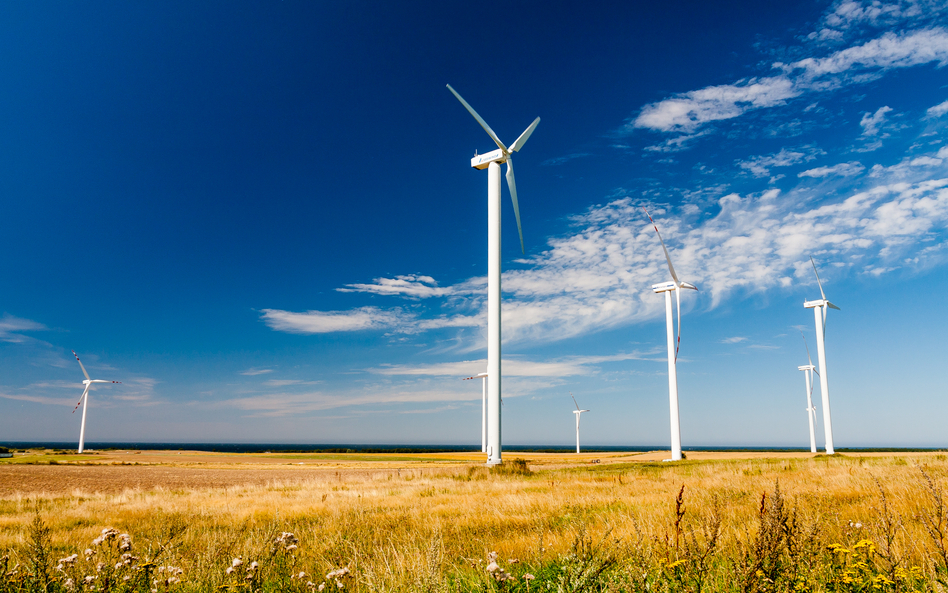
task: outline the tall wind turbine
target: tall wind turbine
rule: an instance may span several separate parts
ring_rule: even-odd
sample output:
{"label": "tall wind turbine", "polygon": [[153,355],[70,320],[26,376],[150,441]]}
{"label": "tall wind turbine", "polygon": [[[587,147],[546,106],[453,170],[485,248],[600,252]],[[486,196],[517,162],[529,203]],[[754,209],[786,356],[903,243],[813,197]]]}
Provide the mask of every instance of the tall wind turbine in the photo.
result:
{"label": "tall wind turbine", "polygon": [[[682,460],[677,377],[677,372],[676,368],[678,349],[680,345],[680,289],[687,289],[697,290],[696,286],[679,280],[674,268],[668,251],[657,227],[645,208],[643,207],[658,236],[666,258],[672,281],[658,284],[652,286],[654,293],[665,293],[666,324],[667,330],[668,364],[671,441],[671,460],[675,461]],[[674,322],[672,314],[672,305],[671,294],[674,290],[677,304],[678,328],[677,340],[675,339]]]}
{"label": "tall wind turbine", "polygon": [[481,451],[486,454],[487,450],[488,435],[487,428],[487,379],[488,373],[484,372],[474,376],[466,378],[462,380],[470,380],[478,378],[482,378],[482,428],[481,432],[482,436],[482,447]]}
{"label": "tall wind turbine", "polygon": [[487,466],[502,463],[501,426],[501,198],[500,163],[506,163],[506,178],[514,209],[522,251],[524,251],[521,223],[511,156],[522,148],[541,120],[538,116],[508,149],[475,110],[448,84],[447,89],[457,98],[497,145],[498,149],[482,155],[476,155],[471,161],[471,167],[478,169],[488,169],[488,326],[487,431],[488,435],[487,450]]}
{"label": "tall wind turbine", "polygon": [[817,449],[815,433],[816,417],[816,409],[813,405],[812,400],[812,393],[815,383],[811,373],[819,374],[812,362],[806,341],[801,330],[801,336],[803,337],[808,357],[808,365],[798,366],[798,370],[804,371],[806,387],[807,407],[807,411],[809,422],[810,445],[811,453],[816,453]]}
{"label": "tall wind turbine", "polygon": [[73,414],[84,401],[85,403],[83,410],[81,424],[80,436],[78,448],[78,453],[83,453],[84,449],[84,437],[86,418],[88,407],[88,394],[93,383],[108,383],[119,384],[122,382],[103,380],[92,380],[84,367],[75,351],[72,351],[78,362],[83,373],[86,378],[83,382],[85,386],[84,390],[80,399],[73,411]]}
{"label": "tall wind turbine", "polygon": [[825,338],[825,325],[828,308],[839,310],[840,308],[827,300],[818,272],[812,257],[809,257],[817,278],[822,298],[814,301],[805,301],[804,307],[814,309],[817,340],[819,370],[825,438],[825,453],[831,455],[835,453],[833,439],[829,397],[824,338]]}
{"label": "tall wind turbine", "polygon": [[577,409],[573,412],[575,416],[576,422],[576,453],[579,454],[580,452],[580,423],[581,413],[591,411],[587,409],[580,409],[576,401],[574,396],[570,392],[571,398],[572,398]]}

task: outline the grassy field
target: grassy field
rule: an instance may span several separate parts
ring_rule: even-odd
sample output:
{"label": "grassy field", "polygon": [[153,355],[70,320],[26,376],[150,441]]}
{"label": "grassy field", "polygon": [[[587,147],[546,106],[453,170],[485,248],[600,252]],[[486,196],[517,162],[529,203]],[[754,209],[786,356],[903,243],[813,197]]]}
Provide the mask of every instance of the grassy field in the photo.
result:
{"label": "grassy field", "polygon": [[0,462],[0,551],[0,591],[328,591],[943,591],[948,579],[948,461],[943,454],[896,454],[817,456],[806,454],[691,454],[688,461],[661,464],[662,454],[506,455],[503,468],[484,469],[478,454],[372,455],[239,455],[162,452],[56,455],[39,452]]}

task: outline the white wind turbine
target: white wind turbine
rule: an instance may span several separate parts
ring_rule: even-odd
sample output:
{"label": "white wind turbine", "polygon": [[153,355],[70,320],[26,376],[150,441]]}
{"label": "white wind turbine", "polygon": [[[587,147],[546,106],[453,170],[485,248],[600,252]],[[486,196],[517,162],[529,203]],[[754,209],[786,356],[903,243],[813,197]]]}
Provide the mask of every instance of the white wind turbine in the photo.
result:
{"label": "white wind turbine", "polygon": [[522,251],[524,250],[520,216],[511,154],[520,150],[529,138],[540,121],[538,116],[508,149],[490,127],[451,86],[447,85],[448,90],[454,95],[477,121],[495,143],[499,149],[472,158],[471,167],[478,169],[488,169],[488,336],[487,401],[487,465],[495,465],[502,462],[501,427],[501,199],[500,164],[506,162],[506,178],[514,209]]}
{"label": "white wind turbine", "polygon": [[826,316],[829,308],[839,310],[839,307],[827,301],[814,260],[810,257],[811,263],[815,272],[821,293],[821,300],[805,301],[804,307],[814,309],[817,341],[819,369],[825,438],[825,453],[831,455],[835,453],[832,431],[826,362],[824,339]]}
{"label": "white wind turbine", "polygon": [[481,452],[487,453],[487,443],[488,439],[487,426],[487,379],[488,373],[484,372],[474,376],[466,378],[462,380],[470,380],[478,378],[482,378],[482,428],[481,432],[482,436],[482,447]]}
{"label": "white wind turbine", "polygon": [[577,409],[573,412],[575,416],[576,422],[576,453],[579,454],[580,452],[580,420],[582,412],[588,412],[591,410],[585,409],[580,409],[576,401],[574,396],[570,392],[571,398],[572,398]]}
{"label": "white wind turbine", "polygon": [[812,373],[819,374],[812,362],[806,341],[801,330],[801,336],[803,337],[808,357],[808,365],[798,366],[798,370],[804,371],[805,375],[807,403],[807,411],[809,422],[810,446],[812,453],[816,453],[817,449],[815,433],[816,424],[817,420],[816,415],[816,409],[813,405],[812,400],[812,393],[815,382],[812,377]]}
{"label": "white wind turbine", "polygon": [[[671,440],[671,461],[682,460],[676,363],[678,351],[680,344],[680,289],[688,289],[697,290],[696,286],[679,280],[673,266],[669,253],[655,224],[647,210],[643,207],[658,236],[666,258],[672,281],[658,284],[652,286],[654,293],[665,293],[666,324],[667,330],[668,367]],[[678,325],[678,335],[676,341],[672,311],[671,291],[675,292],[677,305]]]}
{"label": "white wind turbine", "polygon": [[85,386],[84,390],[80,399],[73,411],[73,413],[85,402],[82,415],[78,453],[83,453],[84,449],[84,437],[86,418],[88,407],[88,394],[93,383],[108,383],[119,384],[122,382],[103,380],[92,380],[84,367],[75,351],[72,351],[78,362],[83,373],[86,378],[83,382]]}

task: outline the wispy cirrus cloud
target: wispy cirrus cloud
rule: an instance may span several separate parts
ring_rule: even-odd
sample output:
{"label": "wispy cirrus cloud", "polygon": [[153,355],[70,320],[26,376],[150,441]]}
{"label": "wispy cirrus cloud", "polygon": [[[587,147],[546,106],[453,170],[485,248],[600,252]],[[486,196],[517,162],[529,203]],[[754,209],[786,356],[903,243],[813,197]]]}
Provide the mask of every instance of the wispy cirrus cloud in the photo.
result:
{"label": "wispy cirrus cloud", "polygon": [[417,313],[407,312],[400,308],[383,309],[378,307],[365,307],[348,311],[317,311],[295,312],[272,309],[263,309],[262,320],[272,329],[288,333],[307,334],[375,330],[399,334],[408,334],[437,329],[452,328],[468,328],[481,326],[484,320],[480,316],[460,315],[441,316],[432,318],[420,317]]}
{"label": "wispy cirrus cloud", "polygon": [[393,278],[376,278],[371,284],[350,284],[336,290],[340,292],[361,292],[385,295],[400,295],[421,298],[426,298],[451,295],[452,288],[440,288],[433,277],[421,275],[404,275]]}
{"label": "wispy cirrus cloud", "polygon": [[864,114],[859,124],[863,128],[862,136],[878,136],[881,126],[886,122],[886,114],[892,111],[892,107],[884,106],[878,109],[873,113],[868,112]]}
{"label": "wispy cirrus cloud", "polygon": [[[917,267],[945,257],[946,250],[935,249],[948,224],[948,168],[936,152],[916,156],[897,166],[874,168],[868,176],[859,162],[812,169],[800,175],[800,185],[789,193],[776,189],[750,194],[729,193],[716,200],[716,215],[706,218],[699,209],[683,207],[679,213],[657,207],[653,213],[669,247],[680,277],[699,286],[702,306],[712,308],[734,292],[749,294],[812,284],[808,256],[839,263],[844,270],[864,263],[865,268],[892,270],[907,266]],[[649,285],[666,280],[668,274],[661,248],[636,199],[622,197],[573,217],[574,231],[553,239],[542,253],[520,260],[523,268],[503,273],[504,304],[503,313],[504,340],[508,342],[536,342],[565,339],[660,318],[664,309]],[[266,310],[264,320],[279,331],[308,332],[311,317],[318,319],[317,332],[379,329],[394,333],[411,333],[448,328],[476,330],[465,343],[479,345],[484,316],[459,314],[458,310],[483,310],[484,296],[467,288],[483,282],[472,278],[449,298],[436,300],[428,311],[413,309],[410,314],[398,307],[357,309],[347,312],[281,313],[276,324],[274,310]],[[807,197],[840,179],[855,179],[865,187],[833,200],[815,202]],[[359,319],[355,324],[320,324],[323,316],[339,317],[348,315]],[[685,310],[695,305],[695,296],[682,299]],[[475,371],[457,368],[458,374]],[[360,319],[369,313],[374,321]],[[814,179],[821,185],[810,189]]]}
{"label": "wispy cirrus cloud", "polygon": [[865,168],[861,163],[854,161],[830,166],[817,167],[798,173],[798,177],[820,178],[830,176],[839,176],[848,177],[857,175],[863,172]]}
{"label": "wispy cirrus cloud", "polygon": [[[516,358],[503,359],[502,366],[504,376],[517,377],[563,377],[592,374],[597,372],[595,365],[611,362],[634,360],[652,360],[656,353],[633,352],[606,356],[584,356],[566,357],[550,361],[533,361]],[[394,376],[451,376],[455,377],[472,376],[485,371],[487,360],[475,360],[417,365],[386,365],[365,370],[374,374]]]}
{"label": "wispy cirrus cloud", "polygon": [[945,101],[926,110],[926,115],[931,118],[937,118],[942,116],[946,113],[948,113],[948,100]]}
{"label": "wispy cirrus cloud", "polygon": [[24,332],[39,331],[44,331],[48,329],[45,325],[28,319],[20,318],[5,313],[0,319],[0,341],[12,343],[21,343],[33,339],[28,336],[23,335]]}
{"label": "wispy cirrus cloud", "polygon": [[772,168],[789,167],[801,163],[811,161],[824,154],[823,150],[808,146],[793,150],[785,148],[776,153],[752,157],[738,162],[738,166],[756,177],[765,177],[770,176]]}
{"label": "wispy cirrus cloud", "polygon": [[375,307],[365,307],[348,311],[316,311],[294,312],[272,309],[263,309],[262,320],[272,329],[289,333],[311,334],[379,329],[386,329],[398,325],[406,318],[400,309],[385,310]]}
{"label": "wispy cirrus cloud", "polygon": [[[906,10],[885,13],[889,17],[910,29],[896,32],[888,31],[879,36],[842,49],[830,49],[828,54],[807,57],[789,63],[777,62],[772,64],[773,73],[679,93],[671,97],[643,106],[638,114],[621,130],[628,134],[641,129],[678,135],[646,150],[670,151],[686,149],[710,124],[737,118],[749,112],[781,106],[801,96],[833,90],[874,80],[887,71],[933,63],[939,68],[948,63],[948,31],[941,27],[910,28],[919,24],[918,12]],[[857,25],[874,22],[869,18],[844,19],[844,15],[876,14],[872,7],[839,2],[819,34],[808,38],[814,44],[798,47],[797,51],[819,53],[850,38]],[[880,12],[875,22],[885,20]],[[846,34],[830,24],[847,29]]]}

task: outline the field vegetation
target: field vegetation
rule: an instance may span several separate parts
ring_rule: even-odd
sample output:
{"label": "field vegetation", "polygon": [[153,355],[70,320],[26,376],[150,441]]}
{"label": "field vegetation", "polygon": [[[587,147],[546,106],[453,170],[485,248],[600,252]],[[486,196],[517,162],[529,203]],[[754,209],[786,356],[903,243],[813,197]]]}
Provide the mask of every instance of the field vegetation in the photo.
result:
{"label": "field vegetation", "polygon": [[0,591],[296,591],[496,591],[525,592],[632,591],[637,592],[944,591],[948,584],[948,463],[944,455],[898,455],[873,457],[833,456],[758,459],[692,460],[675,463],[607,463],[547,469],[509,458],[502,467],[456,466],[421,472],[403,464],[392,471],[347,473],[344,469],[298,480],[222,488],[130,489],[117,493],[16,494],[0,500]]}

